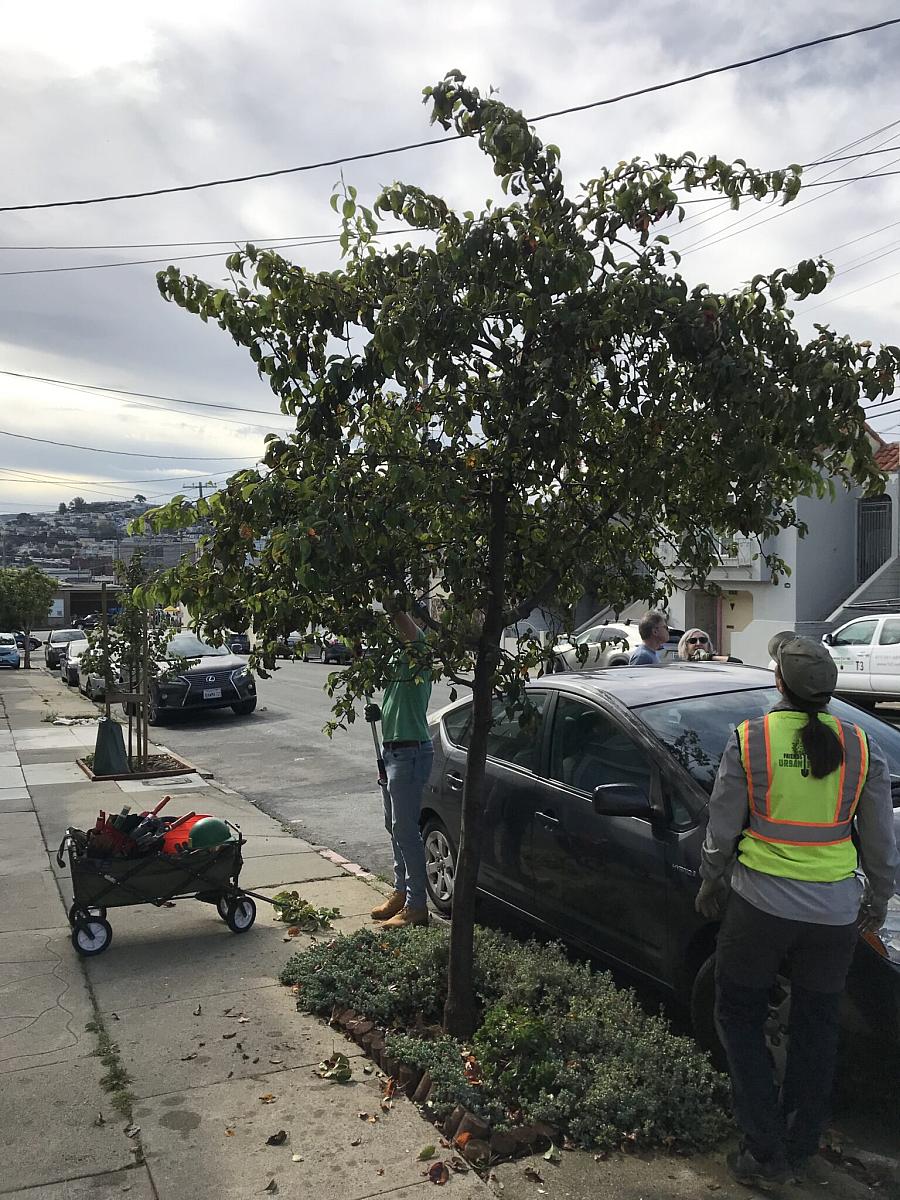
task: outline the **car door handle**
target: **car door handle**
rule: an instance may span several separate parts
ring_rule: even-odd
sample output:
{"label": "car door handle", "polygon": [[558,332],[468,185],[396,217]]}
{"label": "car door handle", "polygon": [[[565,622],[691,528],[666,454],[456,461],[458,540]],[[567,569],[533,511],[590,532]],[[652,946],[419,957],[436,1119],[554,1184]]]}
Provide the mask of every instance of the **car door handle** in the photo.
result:
{"label": "car door handle", "polygon": [[559,819],[551,812],[547,812],[537,811],[535,814],[536,818],[544,825],[550,829],[559,827],[560,823]]}
{"label": "car door handle", "polygon": [[464,779],[460,774],[453,772],[448,772],[445,777],[451,791],[461,791],[464,786]]}

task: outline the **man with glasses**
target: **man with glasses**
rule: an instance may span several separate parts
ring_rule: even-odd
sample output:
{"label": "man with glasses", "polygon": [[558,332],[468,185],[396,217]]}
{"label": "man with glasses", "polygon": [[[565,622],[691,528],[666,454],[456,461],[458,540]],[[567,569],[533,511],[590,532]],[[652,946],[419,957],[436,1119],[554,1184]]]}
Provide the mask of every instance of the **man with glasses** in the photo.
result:
{"label": "man with glasses", "polygon": [[628,666],[635,666],[656,665],[660,662],[659,651],[666,643],[669,637],[669,631],[665,616],[660,612],[655,610],[649,612],[643,617],[638,626],[638,631],[642,641],[642,645],[634,650],[629,657]]}

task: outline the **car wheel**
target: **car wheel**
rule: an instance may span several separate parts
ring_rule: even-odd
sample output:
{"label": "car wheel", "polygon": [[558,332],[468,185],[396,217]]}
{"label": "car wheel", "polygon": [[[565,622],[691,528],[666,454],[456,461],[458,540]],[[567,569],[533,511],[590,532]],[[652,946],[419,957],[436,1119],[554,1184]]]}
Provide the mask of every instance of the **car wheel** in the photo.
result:
{"label": "car wheel", "polygon": [[[690,1007],[691,1022],[695,1040],[709,1052],[714,1065],[723,1070],[727,1070],[727,1059],[715,1024],[715,952],[705,960],[698,972],[691,990]],[[790,1018],[790,980],[778,974],[769,999],[769,1013],[765,1027],[766,1042],[776,1081],[780,1084],[785,1074]]]}
{"label": "car wheel", "polygon": [[443,823],[435,817],[431,817],[426,823],[422,831],[426,860],[426,888],[430,899],[437,910],[447,916],[451,912],[457,852]]}
{"label": "car wheel", "polygon": [[619,667],[628,665],[628,659],[623,657],[619,657],[610,661],[608,665],[611,667]]}
{"label": "car wheel", "polygon": [[257,704],[257,697],[252,698],[232,705],[232,711],[239,716],[246,716],[251,714],[255,711]]}
{"label": "car wheel", "polygon": [[302,662],[307,663],[310,661],[308,651],[304,648],[302,655]]}
{"label": "car wheel", "polygon": [[161,724],[161,719],[162,715],[157,696],[156,697],[151,690],[147,704],[147,717],[148,725],[153,726],[157,726]]}

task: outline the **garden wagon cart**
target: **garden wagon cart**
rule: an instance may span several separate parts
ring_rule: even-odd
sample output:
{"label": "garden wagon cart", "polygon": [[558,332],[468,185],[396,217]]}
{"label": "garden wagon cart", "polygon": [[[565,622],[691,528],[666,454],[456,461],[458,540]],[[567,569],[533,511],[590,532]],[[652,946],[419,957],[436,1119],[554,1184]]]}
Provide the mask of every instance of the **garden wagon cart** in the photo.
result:
{"label": "garden wagon cart", "polygon": [[162,907],[172,900],[193,898],[214,905],[222,919],[234,933],[244,933],[253,926],[256,916],[254,897],[240,887],[239,876],[243,863],[242,848],[246,841],[239,829],[227,823],[237,836],[222,844],[175,854],[151,853],[136,857],[94,857],[88,854],[89,838],[83,830],[68,828],[57,851],[57,863],[63,868],[67,856],[72,878],[74,900],[68,914],[73,947],[82,957],[95,956],[106,950],[112,941],[112,929],[107,918],[108,908],[147,904]]}

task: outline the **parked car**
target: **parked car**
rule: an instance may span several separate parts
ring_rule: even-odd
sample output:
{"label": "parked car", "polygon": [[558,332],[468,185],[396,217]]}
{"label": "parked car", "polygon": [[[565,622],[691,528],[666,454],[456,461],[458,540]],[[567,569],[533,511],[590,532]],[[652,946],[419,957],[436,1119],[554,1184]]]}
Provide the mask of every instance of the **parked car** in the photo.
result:
{"label": "parked car", "polygon": [[276,657],[293,658],[299,654],[304,662],[309,661],[308,644],[311,639],[310,636],[295,630],[284,636],[278,638],[276,645]]}
{"label": "parked car", "polygon": [[335,635],[326,633],[321,637],[318,657],[320,662],[343,664],[349,662],[353,656],[353,652],[350,646],[343,640]]}
{"label": "parked car", "polygon": [[225,637],[225,643],[233,653],[241,655],[249,655],[251,651],[250,635],[245,632],[238,632],[228,631]]}
{"label": "parked car", "polygon": [[[526,686],[530,708],[510,715],[498,699],[489,741],[478,888],[538,927],[675,995],[689,1009],[699,1041],[714,1047],[714,949],[719,927],[694,911],[709,796],[725,744],[739,721],[766,713],[779,697],[769,670],[709,662],[548,675]],[[429,717],[436,755],[421,809],[429,897],[441,912],[451,910],[472,703],[465,699]],[[847,988],[843,1015],[844,1027],[878,1033],[885,1055],[890,1047],[900,1063],[900,894],[892,899],[886,924],[877,936],[859,940]],[[900,841],[900,730],[835,699],[830,711],[860,725],[876,739],[889,763],[893,784],[896,835]],[[781,1003],[774,1013],[783,1024],[787,1006]]]}
{"label": "parked car", "polygon": [[860,705],[872,707],[879,701],[895,701],[900,699],[900,614],[867,614],[854,619],[830,633],[824,634],[822,638],[838,668],[838,693]]}
{"label": "parked car", "polygon": [[21,659],[15,635],[11,633],[0,633],[0,667],[15,669],[19,669],[21,665]]}
{"label": "parked car", "polygon": [[255,680],[245,661],[232,653],[227,646],[214,647],[202,641],[191,631],[183,631],[174,635],[167,645],[165,658],[157,664],[158,678],[151,683],[148,717],[150,724],[157,725],[167,714],[178,711],[195,711],[230,707],[238,715],[249,715],[255,710],[257,703]]}
{"label": "parked car", "polygon": [[45,663],[48,669],[58,669],[60,656],[68,642],[75,640],[84,640],[84,634],[81,629],[73,628],[52,630],[50,634],[45,649]]}
{"label": "parked car", "polygon": [[[570,640],[558,642],[554,647],[554,670],[559,671],[577,671],[627,665],[631,652],[642,644],[637,624],[623,622],[595,626],[577,635]],[[668,641],[659,653],[660,661],[665,662],[676,658],[678,642],[685,631],[681,629],[670,628]],[[586,645],[590,648],[583,664],[578,661],[578,649],[579,645]]]}
{"label": "parked car", "polygon": [[[18,649],[24,651],[26,643],[26,634],[22,631],[16,631],[14,635]],[[32,635],[27,638],[29,645],[29,651],[33,652],[39,648],[43,643]]]}
{"label": "parked car", "polygon": [[79,686],[79,680],[80,660],[82,655],[89,647],[89,641],[83,637],[79,640],[72,640],[65,644],[65,649],[60,658],[60,672],[62,680],[69,686]]}
{"label": "parked car", "polygon": [[97,612],[88,614],[82,617],[77,617],[73,619],[73,625],[77,626],[83,631],[90,631],[98,627],[102,620],[102,614]]}

